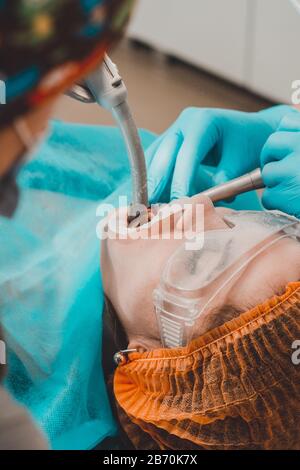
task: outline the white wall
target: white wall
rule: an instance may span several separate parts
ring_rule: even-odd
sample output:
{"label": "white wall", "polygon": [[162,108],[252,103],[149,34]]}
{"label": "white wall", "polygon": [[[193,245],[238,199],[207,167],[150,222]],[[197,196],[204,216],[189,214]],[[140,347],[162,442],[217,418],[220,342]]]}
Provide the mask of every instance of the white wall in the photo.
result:
{"label": "white wall", "polygon": [[256,0],[256,7],[252,62],[252,73],[247,84],[256,91],[274,99],[290,102],[291,98],[291,82],[300,78],[300,16],[288,0]]}
{"label": "white wall", "polygon": [[287,0],[184,0],[139,0],[136,12],[130,27],[129,36],[142,41],[166,53],[171,54],[249,88],[270,98],[280,101],[289,101],[291,93],[291,81],[300,78],[300,16]]}

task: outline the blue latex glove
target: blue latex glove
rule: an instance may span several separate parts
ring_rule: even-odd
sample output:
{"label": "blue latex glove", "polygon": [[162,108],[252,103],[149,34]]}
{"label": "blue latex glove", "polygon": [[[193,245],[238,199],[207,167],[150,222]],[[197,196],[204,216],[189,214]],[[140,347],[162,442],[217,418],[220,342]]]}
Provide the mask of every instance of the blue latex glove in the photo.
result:
{"label": "blue latex glove", "polygon": [[264,191],[262,201],[264,206],[268,209],[277,209],[300,218],[300,113],[288,116],[283,119],[277,131],[270,136],[262,151],[261,158],[261,162],[263,169],[263,179],[267,189]]}
{"label": "blue latex glove", "polygon": [[269,136],[276,131],[281,120],[287,113],[297,112],[291,107],[283,105],[256,113],[249,113],[229,110],[213,109],[190,108],[186,109],[166,132],[154,142],[147,152],[148,168],[148,183],[150,202],[160,201],[167,188],[172,199],[186,196],[190,196],[203,189],[199,186],[200,178],[197,172],[201,163],[217,168],[216,175],[209,182],[209,186],[221,183],[259,167],[261,150]]}

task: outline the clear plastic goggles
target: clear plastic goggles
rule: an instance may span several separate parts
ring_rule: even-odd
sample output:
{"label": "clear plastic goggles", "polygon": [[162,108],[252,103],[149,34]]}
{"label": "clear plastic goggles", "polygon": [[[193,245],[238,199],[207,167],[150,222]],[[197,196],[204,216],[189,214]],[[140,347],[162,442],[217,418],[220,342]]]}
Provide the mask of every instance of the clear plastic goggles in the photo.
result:
{"label": "clear plastic goggles", "polygon": [[256,257],[284,238],[291,238],[300,241],[300,220],[276,211],[265,212],[241,211],[226,215],[223,220],[228,224],[228,229],[214,230],[205,232],[203,247],[196,251],[189,251],[184,243],[171,257],[164,268],[159,286],[154,290],[153,299],[163,347],[172,348],[185,346],[192,338],[195,322],[204,313],[223,290],[227,286],[238,277]]}

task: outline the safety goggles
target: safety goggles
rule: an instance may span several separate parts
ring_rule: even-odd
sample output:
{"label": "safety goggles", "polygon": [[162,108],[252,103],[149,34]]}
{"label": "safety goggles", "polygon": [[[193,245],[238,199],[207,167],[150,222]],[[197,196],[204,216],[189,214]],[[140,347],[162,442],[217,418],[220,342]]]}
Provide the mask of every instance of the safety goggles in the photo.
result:
{"label": "safety goggles", "polygon": [[240,275],[255,258],[283,239],[288,238],[300,241],[300,220],[276,211],[265,212],[242,211],[240,212],[233,212],[223,217],[229,229],[213,230],[205,232],[200,249],[189,251],[185,243],[173,254],[164,267],[159,286],[154,290],[153,297],[154,306],[161,335],[161,340],[163,347],[170,348],[182,347],[188,343],[192,338],[195,323],[208,309],[224,289]]}

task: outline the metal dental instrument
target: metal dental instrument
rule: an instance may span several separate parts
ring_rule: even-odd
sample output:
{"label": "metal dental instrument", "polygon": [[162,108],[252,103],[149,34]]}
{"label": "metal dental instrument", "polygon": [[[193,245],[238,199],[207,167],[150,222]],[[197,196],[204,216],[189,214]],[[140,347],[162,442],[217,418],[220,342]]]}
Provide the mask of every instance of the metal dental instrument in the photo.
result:
{"label": "metal dental instrument", "polygon": [[229,199],[239,195],[250,191],[257,190],[265,188],[265,186],[262,177],[262,173],[260,168],[259,168],[245,175],[232,180],[228,182],[209,189],[201,193],[209,197],[214,203]]}
{"label": "metal dental instrument", "polygon": [[145,157],[138,131],[128,104],[128,95],[126,87],[122,78],[116,66],[106,54],[103,63],[93,72],[87,78],[84,84],[75,84],[72,89],[67,92],[67,95],[84,103],[97,103],[112,112],[116,120],[124,138],[130,162],[132,179],[132,203],[129,213],[129,222],[134,222],[135,225],[142,225],[148,221],[148,214],[147,209],[149,205],[148,199],[147,180],[147,174]]}

